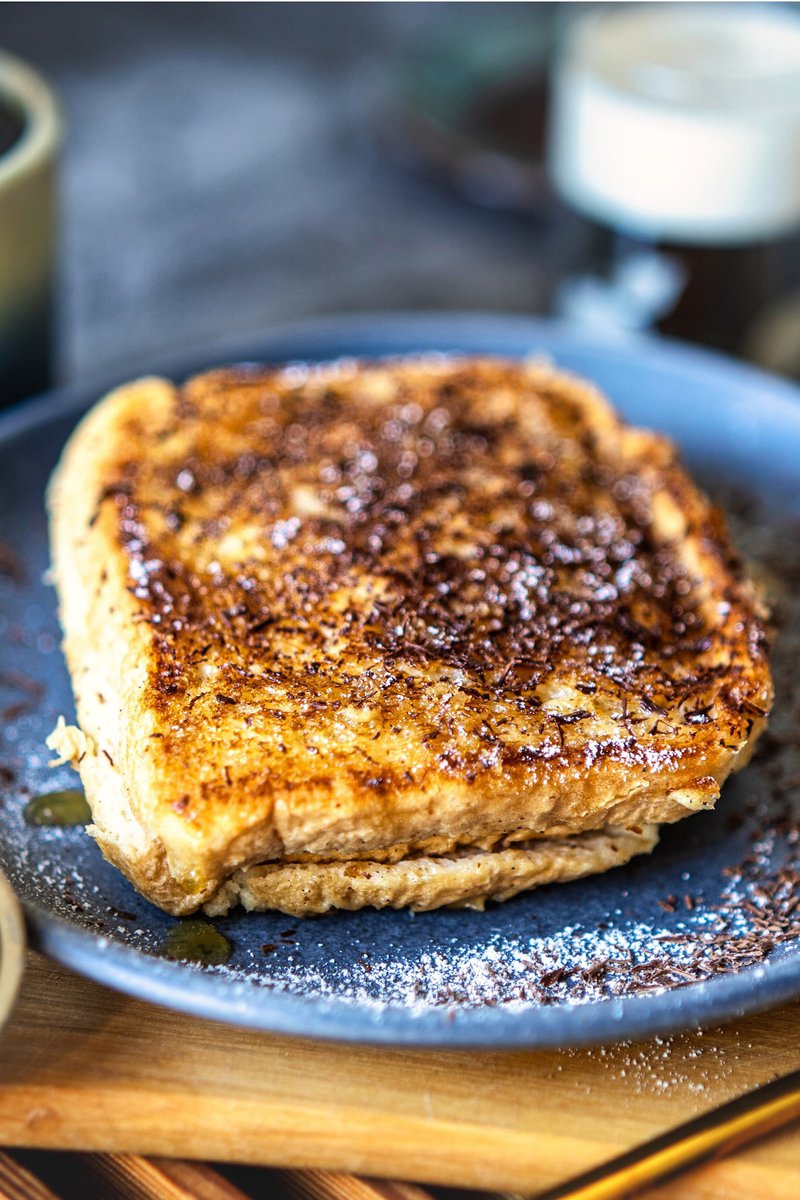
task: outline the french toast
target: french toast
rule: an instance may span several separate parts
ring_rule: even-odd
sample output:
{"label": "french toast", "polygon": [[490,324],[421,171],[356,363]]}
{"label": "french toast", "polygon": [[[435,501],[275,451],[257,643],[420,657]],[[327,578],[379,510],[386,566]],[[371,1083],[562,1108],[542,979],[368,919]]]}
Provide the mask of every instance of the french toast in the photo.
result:
{"label": "french toast", "polygon": [[172,913],[223,912],[236,903],[305,915],[337,907],[470,904],[609,868],[653,847],[660,826],[714,805],[726,776],[746,763],[772,703],[764,608],[727,536],[723,518],[692,482],[667,438],[624,424],[595,387],[542,363],[430,355],[376,361],[218,369],[178,384],[144,378],[111,392],[85,417],[69,441],[49,487],[53,568],[80,727],[60,725],[48,743],[80,770],[100,848],[151,901]]}

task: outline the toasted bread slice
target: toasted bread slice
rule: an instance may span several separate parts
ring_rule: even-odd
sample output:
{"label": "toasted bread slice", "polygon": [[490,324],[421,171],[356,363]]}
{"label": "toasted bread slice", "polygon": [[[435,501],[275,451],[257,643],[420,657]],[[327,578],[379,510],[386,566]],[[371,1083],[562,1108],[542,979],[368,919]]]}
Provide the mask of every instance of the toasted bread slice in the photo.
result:
{"label": "toasted bread slice", "polygon": [[[728,540],[722,518],[692,483],[667,439],[623,424],[596,388],[541,364],[433,356],[379,362],[223,369],[177,385],[143,378],[110,394],[80,423],[49,487],[53,562],[81,730],[60,730],[51,742],[81,770],[100,847],[153,902],[176,914],[235,901],[305,913],[334,905],[413,903],[417,908],[512,893],[523,853],[551,854],[554,879],[586,873],[587,850],[571,874],[557,845],[588,833],[618,848],[596,853],[597,870],[653,844],[650,828],[714,805],[725,777],[746,761],[772,702],[762,606]],[[511,871],[474,882],[493,853]],[[343,885],[378,863],[374,887]],[[409,891],[409,863],[430,862]]]}

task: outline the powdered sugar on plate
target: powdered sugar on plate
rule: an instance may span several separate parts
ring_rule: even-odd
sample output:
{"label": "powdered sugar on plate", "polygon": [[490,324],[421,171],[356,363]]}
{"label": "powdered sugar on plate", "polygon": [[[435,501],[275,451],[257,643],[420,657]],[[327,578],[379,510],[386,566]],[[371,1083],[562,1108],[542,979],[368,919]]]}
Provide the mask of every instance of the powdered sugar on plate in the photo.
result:
{"label": "powdered sugar on plate", "polygon": [[[231,994],[254,988],[318,999],[339,999],[370,1008],[400,1007],[409,1010],[584,1005],[607,999],[659,993],[743,970],[758,972],[765,961],[800,953],[800,854],[797,817],[800,800],[800,678],[800,535],[796,521],[762,513],[734,493],[726,495],[737,540],[767,583],[778,615],[779,637],[774,658],[777,690],[775,711],[753,764],[727,785],[717,809],[665,830],[655,854],[599,877],[534,892],[482,913],[448,910],[415,916],[407,912],[361,912],[297,921],[280,914],[232,914],[216,923],[233,946],[227,967],[184,967],[186,973],[207,972],[230,984]],[[71,714],[70,685],[59,653],[53,594],[41,576],[47,560],[42,516],[31,500],[31,511],[17,515],[13,543],[3,543],[0,555],[0,711],[4,715],[0,757],[0,858],[22,896],[44,911],[96,935],[98,952],[117,943],[159,957],[174,920],[147,904],[103,858],[83,829],[30,828],[22,817],[30,795],[76,785],[69,767],[50,771],[44,741],[59,713]]]}

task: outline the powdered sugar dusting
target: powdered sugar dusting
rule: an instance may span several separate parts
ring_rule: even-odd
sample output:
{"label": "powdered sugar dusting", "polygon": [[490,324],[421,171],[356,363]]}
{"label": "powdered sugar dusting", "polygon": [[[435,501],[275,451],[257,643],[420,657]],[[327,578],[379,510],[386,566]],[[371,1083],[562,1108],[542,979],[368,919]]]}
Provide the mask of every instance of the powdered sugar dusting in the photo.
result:
{"label": "powdered sugar dusting", "polygon": [[[371,1011],[395,1006],[410,1011],[589,1005],[601,1000],[663,992],[740,970],[761,971],[763,960],[796,953],[800,930],[800,856],[797,815],[800,798],[800,680],[795,677],[800,647],[800,540],[796,521],[761,517],[753,507],[728,494],[737,539],[767,581],[778,607],[780,631],[775,657],[777,692],[775,712],[754,763],[727,785],[717,813],[696,816],[667,831],[654,854],[601,877],[533,893],[481,913],[446,911],[416,916],[406,912],[365,912],[298,921],[279,914],[233,914],[217,923],[234,947],[228,967],[185,967],[186,972],[207,971],[229,984],[231,997],[255,988],[319,999],[341,999]],[[37,509],[15,525],[13,542],[0,557],[0,708],[5,715],[0,746],[0,812],[3,864],[21,893],[50,912],[96,934],[96,949],[119,943],[158,957],[173,920],[146,903],[102,857],[83,829],[29,829],[21,814],[31,794],[75,785],[69,767],[50,771],[44,741],[60,712],[70,715],[69,683],[59,654],[52,592],[41,577],[46,561],[44,526]],[[660,1063],[638,1058],[636,1047],[615,1053],[608,1065],[623,1078],[636,1078],[644,1088],[656,1077],[669,1087],[671,1044],[665,1041]],[[694,1085],[703,1087],[700,1067]]]}

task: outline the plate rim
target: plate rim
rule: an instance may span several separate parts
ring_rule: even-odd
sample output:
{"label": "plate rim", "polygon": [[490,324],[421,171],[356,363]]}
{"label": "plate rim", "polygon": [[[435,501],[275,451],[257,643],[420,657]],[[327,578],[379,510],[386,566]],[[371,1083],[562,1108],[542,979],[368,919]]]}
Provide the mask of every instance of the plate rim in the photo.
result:
{"label": "plate rim", "polygon": [[[116,942],[71,924],[33,902],[21,900],[29,925],[31,945],[47,956],[90,979],[128,995],[197,1017],[271,1033],[330,1041],[389,1046],[491,1049],[550,1049],[629,1041],[717,1025],[787,1003],[800,995],[800,953],[655,994],[549,1005],[445,1006],[411,1007],[335,997],[307,996],[279,988],[267,989],[258,983],[167,960]],[[768,976],[769,990],[752,987]]]}
{"label": "plate rim", "polygon": [[[22,899],[33,945],[58,962],[118,991],[195,1016],[274,1033],[377,1045],[537,1049],[641,1038],[719,1023],[780,1004],[800,996],[800,952],[660,993],[581,1002],[489,1007],[412,1007],[336,997],[306,996],[178,963],[115,942],[73,924],[35,902]],[[462,349],[520,356],[523,343],[534,349],[538,338],[546,344],[546,352],[557,358],[560,348],[597,353],[618,362],[647,353],[650,365],[694,376],[698,383],[711,374],[718,385],[721,373],[734,377],[737,389],[756,387],[765,404],[795,427],[800,441],[800,388],[789,381],[712,351],[638,333],[615,340],[550,319],[519,314],[441,311],[333,315],[290,322],[217,343],[210,348],[153,356],[143,373],[183,378],[222,363],[348,357],[347,343],[365,347],[361,357],[412,353],[415,340],[436,341],[443,351]],[[99,379],[70,382],[0,413],[0,446],[69,415],[78,415],[115,386],[143,370],[126,373],[124,365]]]}
{"label": "plate rim", "polygon": [[[428,310],[331,314],[284,322],[214,342],[210,350],[199,347],[154,354],[143,366],[123,362],[92,377],[67,381],[0,411],[0,442],[7,441],[55,418],[88,408],[113,388],[143,375],[164,374],[181,380],[214,366],[260,362],[290,362],[298,358],[299,350],[286,355],[275,351],[273,358],[258,358],[258,345],[320,345],[353,339],[375,343],[375,354],[381,357],[414,352],[408,348],[381,352],[377,347],[384,342],[407,343],[412,335],[431,337],[431,330],[448,329],[444,337],[492,342],[498,338],[510,344],[524,340],[535,343],[537,336],[622,362],[633,354],[647,353],[652,364],[669,370],[678,357],[684,375],[687,369],[700,380],[705,376],[718,377],[721,371],[735,374],[739,384],[770,389],[770,403],[778,403],[799,429],[800,385],[743,360],[683,341],[634,331],[611,337],[606,331],[581,328],[562,319],[494,311]],[[520,357],[520,350],[484,351]]]}

